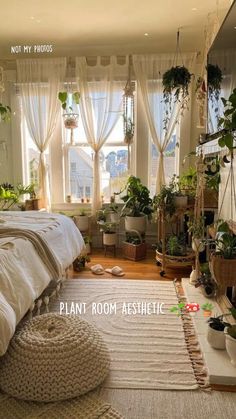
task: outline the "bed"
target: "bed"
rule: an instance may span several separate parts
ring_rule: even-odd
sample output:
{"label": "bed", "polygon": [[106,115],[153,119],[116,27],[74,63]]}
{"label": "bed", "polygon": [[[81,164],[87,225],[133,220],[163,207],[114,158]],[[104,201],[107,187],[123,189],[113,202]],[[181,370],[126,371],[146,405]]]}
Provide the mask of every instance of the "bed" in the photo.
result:
{"label": "bed", "polygon": [[15,331],[17,325],[31,307],[33,303],[42,293],[52,280],[58,280],[62,278],[66,270],[80,254],[84,247],[84,242],[81,234],[71,219],[63,215],[32,211],[26,212],[8,211],[10,212],[0,212],[0,356],[6,352],[9,342]]}

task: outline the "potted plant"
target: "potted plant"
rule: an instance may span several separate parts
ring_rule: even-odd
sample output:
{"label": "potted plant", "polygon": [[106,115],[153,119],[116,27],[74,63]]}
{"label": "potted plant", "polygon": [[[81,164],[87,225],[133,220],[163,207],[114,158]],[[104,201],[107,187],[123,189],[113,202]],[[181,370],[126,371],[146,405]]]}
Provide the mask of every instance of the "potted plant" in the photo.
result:
{"label": "potted plant", "polygon": [[73,263],[73,268],[74,270],[79,272],[83,270],[84,269],[87,262],[90,262],[90,257],[86,254],[81,254],[81,255],[77,257]]}
{"label": "potted plant", "polygon": [[210,317],[212,313],[213,307],[213,305],[212,304],[207,302],[208,303],[203,304],[202,307],[201,307],[204,312],[204,317]]}
{"label": "potted plant", "polygon": [[117,240],[116,223],[100,221],[98,221],[98,224],[100,228],[100,232],[104,233],[103,234],[103,242],[104,246],[116,246]]}
{"label": "potted plant", "polygon": [[1,103],[0,104],[0,123],[1,121],[5,122],[9,122],[11,117],[11,109],[10,107],[6,105],[6,106]]}
{"label": "potted plant", "polygon": [[187,195],[188,199],[188,204],[193,204],[196,192],[197,182],[197,174],[196,169],[190,166],[188,170],[183,173],[179,178],[179,187],[183,195]]}
{"label": "potted plant", "polygon": [[186,108],[189,100],[189,85],[191,81],[192,76],[186,67],[182,66],[175,66],[168,70],[163,74],[162,85],[163,83],[163,98],[166,105],[166,112],[164,120],[164,127],[166,130],[169,122],[172,109],[172,101],[181,103],[181,115]]}
{"label": "potted plant", "polygon": [[216,293],[216,284],[213,278],[212,277],[209,266],[209,265],[208,261],[207,263],[203,263],[200,267],[200,277],[199,275],[196,279],[195,287],[197,288],[200,287],[204,296],[208,298],[214,297]]}
{"label": "potted plant", "polygon": [[82,209],[79,214],[79,215],[74,216],[73,219],[76,225],[81,232],[85,232],[88,231],[89,227],[89,217],[86,213],[86,211]]}
{"label": "potted plant", "polygon": [[192,214],[192,218],[188,220],[187,226],[188,224],[188,232],[193,235],[192,236],[192,249],[196,252],[202,252],[205,248],[204,242],[205,224],[205,220],[204,216],[200,216],[199,220],[198,218],[197,220]]}
{"label": "potted plant", "polygon": [[[221,83],[223,79],[222,72],[218,65],[214,65],[209,63],[207,66],[207,76],[208,94],[210,101],[211,99],[212,104],[215,103],[213,102],[218,103],[220,95],[221,87]],[[215,107],[215,111],[217,114],[218,110],[218,105],[216,105]]]}
{"label": "potted plant", "polygon": [[225,349],[226,346],[225,341],[225,335],[224,331],[225,327],[229,326],[229,323],[226,323],[223,319],[225,315],[226,314],[223,314],[216,317],[210,317],[208,320],[208,327],[207,338],[208,342],[213,348],[218,349]]}
{"label": "potted plant", "polygon": [[124,203],[124,205],[121,211],[121,216],[125,216],[125,227],[126,231],[136,230],[142,233],[146,231],[146,223],[147,219],[151,219],[152,214],[153,210],[152,204],[152,200],[150,197],[150,192],[147,187],[142,184],[140,179],[134,176],[130,176],[125,187],[126,191],[126,195],[121,197],[121,198]]}
{"label": "potted plant", "polygon": [[8,210],[16,204],[18,204],[22,196],[27,194],[31,194],[34,187],[33,183],[27,186],[26,186],[19,184],[15,189],[13,185],[12,185],[8,183],[4,183],[0,185],[0,210],[6,211]]}
{"label": "potted plant", "polygon": [[226,349],[229,356],[231,360],[231,364],[235,367],[236,367],[236,325],[230,325],[228,328],[227,326],[225,330],[226,340]]}
{"label": "potted plant", "polygon": [[130,260],[137,261],[144,259],[145,259],[147,250],[147,246],[144,240],[144,234],[140,234],[140,232],[136,230],[132,230],[128,232],[126,232],[126,238],[124,242],[123,240],[122,246],[123,254],[125,258]]}
{"label": "potted plant", "polygon": [[124,136],[125,134],[124,140],[125,144],[129,144],[128,145],[132,143],[134,134],[134,130],[135,124],[133,123],[131,117],[127,118],[124,116],[123,115],[124,121]]}
{"label": "potted plant", "polygon": [[183,208],[184,208],[187,206],[188,198],[186,195],[187,194],[183,194],[180,188],[179,182],[179,178],[174,174],[170,182],[169,187],[172,188],[174,195],[174,205],[176,209]]}
{"label": "potted plant", "polygon": [[120,222],[119,221],[119,206],[117,204],[113,203],[111,203],[108,208],[108,212],[109,216],[111,222],[116,223]]}
{"label": "potted plant", "polygon": [[155,195],[153,199],[153,206],[155,211],[165,208],[165,215],[170,217],[170,219],[175,212],[174,198],[175,196],[173,188],[173,184],[169,186],[163,185],[160,190],[159,194]]}
{"label": "potted plant", "polygon": [[216,245],[216,249],[212,253],[210,258],[212,271],[215,278],[218,284],[220,291],[225,289],[225,286],[235,286],[236,258],[236,238],[233,233],[230,229],[227,223],[221,223],[218,227],[215,239],[208,242]]}
{"label": "potted plant", "polygon": [[80,98],[80,93],[78,92],[77,91],[71,94],[71,104],[69,104],[70,100],[70,95],[68,92],[64,91],[58,93],[58,99],[60,100],[63,111],[64,111],[63,115],[65,128],[72,129],[77,128],[78,124],[78,116],[79,116],[77,112],[74,112],[74,108],[79,104]]}

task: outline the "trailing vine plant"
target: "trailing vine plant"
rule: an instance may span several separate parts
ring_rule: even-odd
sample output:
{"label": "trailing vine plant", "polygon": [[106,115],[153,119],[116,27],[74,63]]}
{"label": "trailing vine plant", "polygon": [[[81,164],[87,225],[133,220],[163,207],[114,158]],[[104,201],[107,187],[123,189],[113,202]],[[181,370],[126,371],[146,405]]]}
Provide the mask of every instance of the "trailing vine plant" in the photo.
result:
{"label": "trailing vine plant", "polygon": [[[181,107],[180,112],[181,116],[187,107],[189,99],[189,87],[191,80],[192,75],[187,68],[183,65],[174,65],[163,74],[162,82],[163,86],[163,100],[166,106],[164,119],[163,121],[164,125],[164,129],[167,130],[168,125],[171,115],[174,103],[179,102]],[[180,55],[179,38],[179,30],[177,33],[177,38],[176,55],[174,60],[177,64],[178,52]]]}

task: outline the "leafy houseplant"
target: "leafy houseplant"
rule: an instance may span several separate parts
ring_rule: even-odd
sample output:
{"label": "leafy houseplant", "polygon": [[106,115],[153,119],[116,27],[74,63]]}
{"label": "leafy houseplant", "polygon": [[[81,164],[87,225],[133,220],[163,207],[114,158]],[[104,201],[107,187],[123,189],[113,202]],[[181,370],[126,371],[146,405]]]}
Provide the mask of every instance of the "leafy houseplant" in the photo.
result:
{"label": "leafy houseplant", "polygon": [[164,120],[164,128],[167,129],[168,124],[172,108],[172,98],[174,95],[174,102],[181,102],[181,107],[182,113],[187,106],[189,98],[189,85],[191,81],[192,76],[186,67],[182,66],[175,66],[168,70],[163,74],[162,85],[163,83],[163,96],[164,102],[167,106],[166,110],[166,114]]}
{"label": "leafy houseplant", "polygon": [[182,243],[184,242],[180,240],[179,237],[175,236],[170,236],[167,241],[166,247],[167,253],[168,255],[173,256],[183,256],[187,254],[185,244]]}
{"label": "leafy houseplant", "polygon": [[144,259],[146,257],[147,247],[147,246],[144,240],[144,234],[140,234],[138,231],[134,230],[132,231],[126,232],[126,238],[124,242],[122,244],[122,248],[124,257],[130,260],[136,261]]}
{"label": "leafy houseplant", "polygon": [[100,230],[103,234],[103,244],[107,246],[112,246],[116,245],[117,238],[116,227],[116,223],[100,221],[98,221],[98,223]]}
{"label": "leafy houseplant", "polygon": [[125,216],[125,226],[126,230],[137,230],[143,233],[146,229],[146,219],[147,217],[150,221],[153,210],[152,204],[152,200],[150,197],[150,192],[147,187],[142,184],[140,179],[134,176],[130,176],[128,179],[125,189],[126,189],[126,195],[121,197],[121,198],[124,203],[124,205],[121,211],[121,216]]}
{"label": "leafy houseplant", "polygon": [[[236,367],[236,324],[232,324],[234,325],[228,325],[225,329],[224,331],[226,336],[226,349],[229,356],[231,358],[231,362],[234,367]],[[230,308],[230,312],[234,319],[236,320],[236,310],[233,306],[233,308]]]}
{"label": "leafy houseplant", "polygon": [[[221,87],[221,83],[223,79],[222,72],[218,65],[214,65],[209,63],[207,66],[207,74],[208,92],[209,98],[213,104],[215,100],[216,104],[219,100]],[[218,110],[218,106],[216,106],[215,111],[217,114]]]}
{"label": "leafy houseplant", "polygon": [[10,209],[13,205],[18,203],[19,202],[21,197],[26,194],[32,194],[34,189],[34,185],[33,184],[27,185],[29,186],[24,186],[20,184],[15,188],[14,187],[14,186],[8,183],[4,183],[0,185],[0,210],[6,211]]}
{"label": "leafy houseplant", "polygon": [[224,331],[225,327],[229,326],[229,323],[226,323],[223,319],[225,315],[226,314],[223,314],[216,317],[210,317],[208,320],[209,328],[208,326],[207,338],[208,342],[213,348],[218,349],[225,349],[225,336]]}
{"label": "leafy houseplant", "polygon": [[124,121],[124,136],[125,134],[124,140],[125,144],[130,144],[132,142],[134,134],[134,130],[135,126],[130,117],[128,118],[127,118],[124,116],[123,115]]}
{"label": "leafy houseplant", "polygon": [[224,106],[224,110],[223,117],[219,118],[219,126],[222,130],[222,135],[220,139],[218,141],[219,146],[221,147],[225,147],[225,146],[231,151],[233,151],[236,126],[236,88],[235,88],[227,100],[225,98],[221,98],[222,101]]}
{"label": "leafy houseplant", "polygon": [[75,215],[73,218],[74,221],[76,225],[81,232],[85,232],[89,230],[89,217],[85,210],[83,209],[81,209],[79,213],[79,215]]}
{"label": "leafy houseplant", "polygon": [[63,113],[64,123],[66,128],[73,129],[77,127],[78,125],[78,113],[74,111],[74,107],[79,104],[80,98],[80,94],[79,92],[75,92],[71,94],[71,105],[69,104],[70,100],[70,95],[68,92],[64,91],[58,93],[58,99],[60,100],[63,111],[66,111]]}
{"label": "leafy houseplant", "polygon": [[78,257],[77,257],[73,263],[73,268],[75,271],[79,271],[79,272],[83,270],[84,269],[87,262],[90,262],[90,258],[89,256],[84,254],[83,256],[83,254]]}
{"label": "leafy houseplant", "polygon": [[9,122],[11,117],[11,109],[10,107],[6,105],[6,106],[1,103],[0,104],[0,123],[1,121],[5,122]]}

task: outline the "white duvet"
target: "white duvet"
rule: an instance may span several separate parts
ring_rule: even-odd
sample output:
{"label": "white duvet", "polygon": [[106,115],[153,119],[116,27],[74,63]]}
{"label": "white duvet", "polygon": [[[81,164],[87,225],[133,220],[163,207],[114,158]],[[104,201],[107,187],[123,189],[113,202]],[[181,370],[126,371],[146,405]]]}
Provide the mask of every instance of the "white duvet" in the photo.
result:
{"label": "white duvet", "polygon": [[[18,322],[23,318],[35,299],[39,297],[42,292],[53,278],[46,266],[37,253],[32,243],[23,238],[9,237],[0,238],[0,355],[4,354]],[[57,262],[61,272],[68,267],[81,252],[84,245],[83,239],[79,231],[71,219],[61,215],[42,213],[29,212],[25,213],[19,212],[0,212],[0,233],[3,227],[15,228],[25,229],[37,232],[43,238],[50,248]]]}

